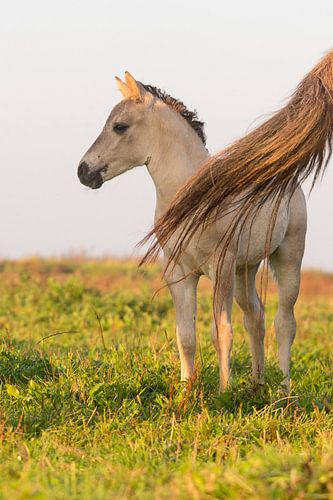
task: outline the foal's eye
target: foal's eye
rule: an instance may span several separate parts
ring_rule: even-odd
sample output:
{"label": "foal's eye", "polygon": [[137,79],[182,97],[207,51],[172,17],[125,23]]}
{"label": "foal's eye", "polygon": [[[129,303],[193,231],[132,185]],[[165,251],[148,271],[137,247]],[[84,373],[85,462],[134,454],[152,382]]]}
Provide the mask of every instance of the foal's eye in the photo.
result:
{"label": "foal's eye", "polygon": [[124,123],[116,123],[113,127],[114,132],[118,133],[116,134],[121,134],[125,132],[129,127],[130,126]]}

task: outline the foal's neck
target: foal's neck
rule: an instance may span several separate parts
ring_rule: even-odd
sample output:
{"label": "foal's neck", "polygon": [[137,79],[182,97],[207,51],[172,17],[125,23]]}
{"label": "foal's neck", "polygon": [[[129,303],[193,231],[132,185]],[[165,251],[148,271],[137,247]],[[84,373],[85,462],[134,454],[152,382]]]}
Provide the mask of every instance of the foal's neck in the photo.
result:
{"label": "foal's neck", "polygon": [[156,203],[155,218],[160,217],[180,187],[197,171],[200,166],[208,157],[208,153],[202,141],[197,134],[185,120],[185,119],[167,107],[163,107],[156,112],[156,135],[150,161],[148,165],[148,170],[154,182],[156,191]]}

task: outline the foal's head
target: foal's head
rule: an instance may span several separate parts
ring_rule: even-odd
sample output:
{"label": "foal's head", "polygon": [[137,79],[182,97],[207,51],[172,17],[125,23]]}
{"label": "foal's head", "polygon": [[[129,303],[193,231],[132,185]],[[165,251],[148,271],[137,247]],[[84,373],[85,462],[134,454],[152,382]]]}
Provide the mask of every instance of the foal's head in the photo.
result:
{"label": "foal's head", "polygon": [[141,84],[135,81],[130,74],[126,72],[126,83],[116,78],[118,86],[124,99],[114,107],[101,133],[82,159],[78,169],[78,175],[81,182],[94,189],[98,188],[106,181],[136,166],[146,164],[149,160],[149,139],[151,135],[149,115],[153,98],[151,94],[145,90]]}
{"label": "foal's head", "polygon": [[196,113],[189,111],[183,103],[154,87],[137,82],[127,71],[125,77],[125,82],[116,77],[118,87],[122,94],[124,99],[114,107],[100,135],[83,157],[78,168],[78,177],[83,184],[93,189],[101,187],[104,182],[111,179],[136,166],[148,164],[152,155],[152,151],[158,143],[162,125],[161,112],[172,129],[173,119],[178,119],[177,114],[184,118],[204,143],[205,141],[202,122],[198,121]]}

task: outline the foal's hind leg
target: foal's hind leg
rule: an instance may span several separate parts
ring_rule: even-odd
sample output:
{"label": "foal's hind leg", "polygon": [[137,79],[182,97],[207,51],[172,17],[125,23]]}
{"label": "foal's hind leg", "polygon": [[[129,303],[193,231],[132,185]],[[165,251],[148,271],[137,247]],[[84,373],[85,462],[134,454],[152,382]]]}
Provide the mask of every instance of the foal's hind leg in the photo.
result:
{"label": "foal's hind leg", "polygon": [[289,228],[285,239],[280,247],[269,258],[277,280],[279,292],[279,303],[277,313],[275,319],[275,328],[278,347],[278,352],[280,367],[285,377],[283,384],[289,389],[290,377],[290,360],[291,348],[296,332],[296,323],[294,315],[294,306],[299,293],[301,265],[304,249],[305,225],[295,228]]}
{"label": "foal's hind leg", "polygon": [[236,280],[235,299],[242,310],[244,314],[244,325],[249,335],[252,354],[252,378],[255,383],[263,384],[264,380],[264,339],[265,335],[264,314],[264,308],[258,296],[255,285],[255,281],[258,265],[237,269]]}
{"label": "foal's hind leg", "polygon": [[[231,321],[232,307],[234,291],[234,264],[232,260],[225,268],[222,273],[222,277],[221,281],[222,285],[216,296],[216,300],[214,306],[214,315],[212,327],[212,340],[218,356],[219,364],[219,372],[220,390],[224,391],[227,387],[229,383],[230,365],[230,361],[233,339],[233,333]],[[213,273],[213,284],[215,279],[215,270]]]}
{"label": "foal's hind leg", "polygon": [[229,290],[223,302],[217,305],[215,309],[215,318],[213,319],[212,330],[212,340],[218,356],[219,366],[219,381],[220,391],[224,391],[228,387],[230,371],[230,359],[233,341],[233,333],[231,321],[231,317],[233,297],[231,290]]}

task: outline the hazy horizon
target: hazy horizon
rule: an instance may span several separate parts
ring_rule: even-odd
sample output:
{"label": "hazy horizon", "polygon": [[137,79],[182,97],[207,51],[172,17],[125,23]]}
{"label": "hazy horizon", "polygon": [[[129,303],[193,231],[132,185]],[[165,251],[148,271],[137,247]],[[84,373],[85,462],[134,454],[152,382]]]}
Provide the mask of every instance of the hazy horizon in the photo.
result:
{"label": "hazy horizon", "polygon": [[[122,76],[127,69],[138,79],[165,89],[172,95],[184,101],[190,109],[197,109],[200,119],[206,122],[207,146],[212,154],[240,136],[256,123],[283,105],[302,77],[332,45],[333,3],[327,0],[318,0],[314,10],[312,2],[288,2],[284,0],[275,5],[263,1],[224,3],[216,0],[207,2],[145,1],[134,0],[125,4],[100,0],[96,2],[80,1],[50,3],[34,0],[27,3],[20,1],[4,5],[0,22],[1,31],[2,91],[0,95],[2,118],[0,127],[2,176],[0,196],[2,241],[0,247],[0,258],[13,258],[32,255],[46,256],[85,252],[92,255],[130,256],[135,254],[135,245],[152,225],[155,197],[153,184],[145,168],[141,167],[109,182],[96,192],[79,184],[76,173],[80,158],[98,135],[110,111],[120,99],[114,80],[115,75]],[[333,228],[329,220],[332,210],[333,166],[331,162],[322,183],[316,186],[308,202],[309,227],[303,267],[333,271]]]}

